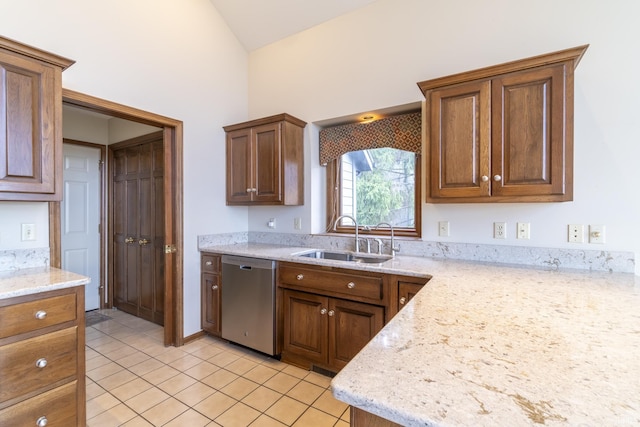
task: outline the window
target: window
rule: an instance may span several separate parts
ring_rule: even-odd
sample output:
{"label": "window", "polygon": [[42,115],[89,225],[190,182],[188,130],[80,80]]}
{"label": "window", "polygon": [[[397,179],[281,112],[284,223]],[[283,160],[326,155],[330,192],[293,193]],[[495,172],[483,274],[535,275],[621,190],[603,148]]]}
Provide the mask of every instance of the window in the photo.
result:
{"label": "window", "polygon": [[[335,219],[342,215],[349,215],[355,217],[360,227],[369,230],[371,234],[389,235],[389,229],[385,226],[375,229],[376,225],[383,222],[394,225],[395,235],[420,236],[420,157],[417,153],[389,147],[366,149],[345,153],[328,165],[327,183],[329,190],[328,230],[333,230]],[[337,232],[354,233],[354,223],[346,218],[341,220],[336,229]]]}

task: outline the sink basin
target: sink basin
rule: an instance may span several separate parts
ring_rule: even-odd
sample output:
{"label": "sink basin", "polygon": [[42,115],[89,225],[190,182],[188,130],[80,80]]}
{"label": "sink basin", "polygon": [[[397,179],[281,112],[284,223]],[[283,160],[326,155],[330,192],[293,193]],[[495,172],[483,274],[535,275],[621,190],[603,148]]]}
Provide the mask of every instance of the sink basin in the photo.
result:
{"label": "sink basin", "polygon": [[319,250],[313,250],[297,254],[295,255],[302,257],[321,259],[333,260],[362,263],[381,263],[391,259],[391,255],[381,255],[360,253]]}

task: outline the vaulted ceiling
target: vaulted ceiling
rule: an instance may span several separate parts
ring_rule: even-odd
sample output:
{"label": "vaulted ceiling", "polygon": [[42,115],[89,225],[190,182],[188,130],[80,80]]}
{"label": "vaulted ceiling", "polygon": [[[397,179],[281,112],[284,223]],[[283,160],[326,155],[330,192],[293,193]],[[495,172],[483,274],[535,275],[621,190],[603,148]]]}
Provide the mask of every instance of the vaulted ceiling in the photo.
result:
{"label": "vaulted ceiling", "polygon": [[248,52],[269,44],[365,6],[378,0],[211,0],[211,1]]}

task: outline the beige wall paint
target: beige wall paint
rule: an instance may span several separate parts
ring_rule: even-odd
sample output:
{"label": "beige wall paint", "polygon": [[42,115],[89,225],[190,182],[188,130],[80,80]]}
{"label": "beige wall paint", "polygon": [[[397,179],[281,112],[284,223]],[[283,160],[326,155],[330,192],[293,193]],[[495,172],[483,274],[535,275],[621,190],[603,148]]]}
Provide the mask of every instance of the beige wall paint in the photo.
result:
{"label": "beige wall paint", "polygon": [[[247,208],[227,208],[224,203],[224,138],[223,125],[246,120],[248,111],[247,54],[209,0],[176,1],[172,0],[111,0],[107,2],[76,0],[58,0],[51,2],[36,0],[0,0],[0,31],[2,35],[76,60],[75,64],[63,73],[63,87],[180,120],[184,121],[184,301],[184,334],[189,335],[200,330],[199,306],[200,302],[198,234],[247,230]],[[0,202],[0,217],[12,223],[11,230],[27,215],[36,215],[34,222],[46,222],[46,204],[20,204]],[[14,239],[5,243],[4,232],[0,236],[0,250],[15,248],[18,243]],[[48,230],[43,230],[41,245],[48,246]]]}
{"label": "beige wall paint", "polygon": [[[599,0],[543,0],[535,2],[520,0],[460,0],[438,1],[410,0],[379,0],[369,6],[253,52],[249,61],[250,117],[256,117],[285,111],[311,123],[331,118],[419,101],[423,99],[416,82],[585,44],[591,44],[575,73],[575,196],[573,202],[546,204],[523,204],[423,205],[424,240],[561,248],[632,251],[640,255],[640,196],[637,187],[640,177],[637,163],[640,158],[640,129],[637,125],[637,100],[640,96],[640,57],[636,54],[640,28],[635,21],[640,12],[640,2],[615,0],[605,3]],[[324,169],[318,165],[316,130],[307,128],[307,154],[305,164],[310,179],[304,207],[251,209],[249,217],[249,230],[266,231],[265,218],[276,217],[286,230],[293,232],[293,217],[311,218],[311,224],[305,232],[320,232],[324,227],[324,205],[318,194],[324,194]],[[568,223],[606,225],[606,245],[567,243]],[[518,221],[531,222],[531,240],[515,240],[515,226]],[[507,221],[508,240],[497,241],[492,238],[493,221]],[[451,237],[437,237],[437,221],[451,221]]]}

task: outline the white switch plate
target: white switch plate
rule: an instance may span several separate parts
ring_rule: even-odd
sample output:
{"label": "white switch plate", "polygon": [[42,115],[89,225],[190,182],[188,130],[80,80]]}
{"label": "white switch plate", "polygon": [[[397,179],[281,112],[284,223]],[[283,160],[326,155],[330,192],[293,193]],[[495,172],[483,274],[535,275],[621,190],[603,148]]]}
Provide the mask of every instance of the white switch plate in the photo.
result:
{"label": "white switch plate", "polygon": [[589,243],[596,244],[605,244],[605,225],[589,225]]}
{"label": "white switch plate", "polygon": [[506,239],[507,235],[506,222],[494,222],[494,238],[497,239]]}
{"label": "white switch plate", "polygon": [[442,237],[448,237],[450,234],[450,226],[448,221],[439,221],[438,226],[438,235]]}
{"label": "white switch plate", "polygon": [[35,224],[29,223],[25,223],[21,224],[21,240],[24,241],[32,241],[36,240]]}
{"label": "white switch plate", "polygon": [[584,225],[580,224],[568,224],[568,241],[572,243],[584,243]]}
{"label": "white switch plate", "polygon": [[517,222],[517,239],[530,239],[530,223]]}
{"label": "white switch plate", "polygon": [[276,219],[274,218],[270,218],[267,224],[268,228],[275,229],[276,227]]}
{"label": "white switch plate", "polygon": [[301,219],[300,217],[296,217],[295,219],[294,217],[294,229],[297,230],[301,230],[302,226]]}

